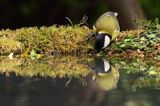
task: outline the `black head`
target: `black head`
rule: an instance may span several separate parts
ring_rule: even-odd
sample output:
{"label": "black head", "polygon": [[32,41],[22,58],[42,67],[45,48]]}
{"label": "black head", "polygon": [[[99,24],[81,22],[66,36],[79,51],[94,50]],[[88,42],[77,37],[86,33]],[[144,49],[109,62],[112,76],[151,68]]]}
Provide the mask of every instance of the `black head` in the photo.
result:
{"label": "black head", "polygon": [[104,59],[100,58],[101,57],[97,57],[94,59],[95,65],[95,69],[96,73],[102,73],[103,74],[112,72],[111,71],[111,66],[109,62]]}
{"label": "black head", "polygon": [[[101,50],[105,48],[107,43],[109,44],[107,46],[109,45],[112,38],[111,35],[108,34],[106,33],[97,33],[96,37],[95,37],[95,44],[94,47],[96,51],[96,53],[99,53]],[[106,41],[108,39],[108,41]],[[106,39],[106,38],[108,38]]]}

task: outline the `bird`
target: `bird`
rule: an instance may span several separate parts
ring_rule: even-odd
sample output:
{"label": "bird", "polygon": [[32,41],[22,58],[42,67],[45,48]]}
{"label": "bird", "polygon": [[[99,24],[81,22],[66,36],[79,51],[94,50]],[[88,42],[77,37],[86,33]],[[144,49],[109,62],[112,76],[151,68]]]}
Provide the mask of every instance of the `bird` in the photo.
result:
{"label": "bird", "polygon": [[106,47],[110,45],[111,41],[115,40],[115,39],[118,35],[119,31],[120,33],[120,28],[119,23],[117,18],[118,14],[117,12],[113,12],[109,11],[110,12],[107,12],[103,14],[98,18],[96,22],[93,26],[94,32],[90,32],[87,37],[87,41],[88,41],[93,37],[95,37],[94,48],[96,52],[97,53],[98,53],[102,50],[106,48]]}
{"label": "bird", "polygon": [[98,87],[103,90],[108,91],[117,87],[117,83],[119,79],[119,73],[118,68],[117,68],[108,61],[106,59],[99,57],[95,57],[90,63],[88,66],[89,66],[89,69],[92,73],[92,77],[93,81],[95,81]]}

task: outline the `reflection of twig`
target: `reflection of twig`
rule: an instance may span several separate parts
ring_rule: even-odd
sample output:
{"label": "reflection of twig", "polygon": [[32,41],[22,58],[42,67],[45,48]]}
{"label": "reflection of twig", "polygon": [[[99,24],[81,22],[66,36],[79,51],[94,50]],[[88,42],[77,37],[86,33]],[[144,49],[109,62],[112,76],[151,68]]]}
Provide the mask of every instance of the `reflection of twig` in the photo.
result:
{"label": "reflection of twig", "polygon": [[85,86],[87,85],[87,81],[83,78],[80,78],[80,81],[84,87]]}
{"label": "reflection of twig", "polygon": [[66,88],[68,86],[72,79],[72,77],[70,78],[69,79],[65,84]]}
{"label": "reflection of twig", "polygon": [[[82,85],[85,86],[87,85],[87,82],[84,78],[78,77],[79,80]],[[65,84],[65,85],[67,88],[72,79],[72,77],[70,78],[69,79]]]}

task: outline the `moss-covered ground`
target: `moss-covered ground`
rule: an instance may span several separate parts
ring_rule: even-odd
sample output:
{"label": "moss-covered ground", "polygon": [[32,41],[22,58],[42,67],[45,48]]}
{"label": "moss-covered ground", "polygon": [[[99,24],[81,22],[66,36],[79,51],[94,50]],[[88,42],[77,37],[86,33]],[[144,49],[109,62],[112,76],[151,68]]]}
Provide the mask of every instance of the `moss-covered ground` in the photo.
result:
{"label": "moss-covered ground", "polygon": [[[8,30],[10,29],[2,30],[0,32],[0,54],[3,55],[7,55],[11,53],[23,55],[28,55],[33,51],[36,53],[45,55],[62,54],[87,54],[94,50],[93,47],[94,40],[90,42],[86,42],[86,38],[88,35],[92,30],[90,29],[86,26],[81,26],[77,25],[73,26],[60,26],[52,25],[54,26],[46,27],[36,27],[22,28],[14,30]],[[152,21],[141,20],[136,22],[140,26],[139,30],[126,31],[120,32],[116,39],[117,40],[112,41],[111,45],[104,50],[102,54],[104,53],[108,55],[114,56],[115,55],[133,58],[137,57],[141,57],[142,58],[155,56],[160,54],[160,27],[158,19],[152,22]]]}

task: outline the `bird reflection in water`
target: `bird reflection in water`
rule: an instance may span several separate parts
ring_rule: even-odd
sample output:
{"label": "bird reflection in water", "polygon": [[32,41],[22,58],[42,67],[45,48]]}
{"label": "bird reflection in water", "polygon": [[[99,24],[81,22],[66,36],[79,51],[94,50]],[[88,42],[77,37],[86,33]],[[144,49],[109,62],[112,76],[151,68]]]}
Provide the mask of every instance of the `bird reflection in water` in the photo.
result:
{"label": "bird reflection in water", "polygon": [[96,83],[99,88],[103,90],[108,91],[112,89],[115,89],[117,87],[117,83],[119,79],[119,74],[118,69],[106,60],[102,58],[98,57],[95,57],[89,64],[89,68],[92,72],[93,75],[92,76],[93,79]]}

